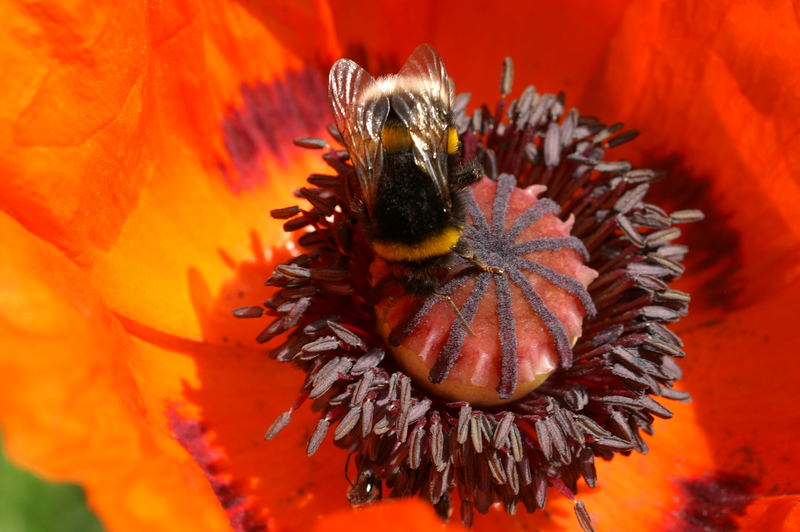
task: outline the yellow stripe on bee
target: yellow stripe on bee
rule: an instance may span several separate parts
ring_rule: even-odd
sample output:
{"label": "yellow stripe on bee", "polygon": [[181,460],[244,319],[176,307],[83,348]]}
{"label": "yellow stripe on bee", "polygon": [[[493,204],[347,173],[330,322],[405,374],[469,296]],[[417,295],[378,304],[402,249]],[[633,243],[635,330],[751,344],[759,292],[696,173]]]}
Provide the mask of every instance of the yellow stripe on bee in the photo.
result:
{"label": "yellow stripe on bee", "polygon": [[[412,146],[412,140],[408,130],[404,127],[392,126],[388,126],[383,128],[381,135],[382,142],[385,149],[390,153],[395,153],[410,150]],[[458,152],[459,144],[458,131],[454,128],[448,128],[447,153],[452,155]]]}
{"label": "yellow stripe on bee", "polygon": [[411,137],[408,130],[404,127],[390,126],[382,128],[381,137],[384,147],[388,152],[393,153],[410,150],[411,148]]}
{"label": "yellow stripe on bee", "polygon": [[407,244],[388,242],[373,241],[372,244],[376,253],[383,258],[389,261],[421,261],[430,258],[444,255],[450,252],[456,246],[461,235],[461,229],[454,227],[448,227],[439,233],[417,244]]}
{"label": "yellow stripe on bee", "polygon": [[454,128],[449,128],[448,133],[448,149],[447,147],[448,154],[453,155],[458,151],[459,145],[458,131]]}

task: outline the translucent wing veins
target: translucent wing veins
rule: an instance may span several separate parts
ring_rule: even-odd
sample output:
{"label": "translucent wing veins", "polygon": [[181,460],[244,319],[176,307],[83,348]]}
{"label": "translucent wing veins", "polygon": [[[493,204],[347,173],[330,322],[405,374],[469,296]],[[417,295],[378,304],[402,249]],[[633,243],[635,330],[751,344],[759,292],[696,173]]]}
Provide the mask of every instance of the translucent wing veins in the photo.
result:
{"label": "translucent wing veins", "polygon": [[396,77],[397,92],[392,95],[391,108],[400,118],[408,129],[412,139],[415,163],[432,178],[440,195],[450,208],[450,196],[447,173],[447,149],[448,131],[453,88],[445,69],[443,61],[436,50],[427,43],[416,48]]}
{"label": "translucent wing veins", "polygon": [[336,125],[355,168],[361,187],[363,198],[369,213],[372,213],[373,205],[378,183],[383,167],[383,146],[381,140],[381,133],[389,112],[389,99],[382,95],[374,78],[355,62],[347,59],[340,59],[333,66],[329,75],[329,97]]}

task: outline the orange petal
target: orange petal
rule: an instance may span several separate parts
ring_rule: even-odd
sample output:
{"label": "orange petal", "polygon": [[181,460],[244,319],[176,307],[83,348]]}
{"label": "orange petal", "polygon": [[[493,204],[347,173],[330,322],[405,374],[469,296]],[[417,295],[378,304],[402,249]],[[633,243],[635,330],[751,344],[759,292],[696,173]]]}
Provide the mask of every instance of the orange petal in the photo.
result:
{"label": "orange petal", "polygon": [[[290,195],[293,188],[301,183],[299,178],[320,167],[317,160],[294,164],[287,169],[275,165],[268,168],[275,180],[245,194],[235,195],[218,179],[210,178],[188,152],[182,160],[165,161],[154,168],[164,177],[152,183],[142,191],[137,207],[129,216],[116,241],[107,250],[90,252],[87,257],[91,265],[90,277],[113,310],[125,318],[130,327],[144,327],[187,338],[219,343],[236,340],[251,343],[258,331],[243,324],[239,327],[231,325],[230,309],[257,301],[267,295],[263,283],[276,256],[273,250],[282,248],[289,239],[278,222],[269,219],[269,209],[298,202]],[[209,320],[212,316],[216,323],[212,326]]]}
{"label": "orange petal", "polygon": [[404,532],[410,530],[418,531],[431,530],[446,530],[457,531],[466,529],[454,524],[444,526],[440,518],[436,516],[430,505],[418,499],[396,499],[388,500],[360,509],[351,509],[333,514],[322,519],[313,530],[317,532],[345,532],[381,530],[387,532]]}
{"label": "orange petal", "polygon": [[449,75],[454,79],[458,90],[474,93],[473,105],[492,101],[497,98],[500,67],[504,56],[511,56],[515,63],[516,90],[521,91],[526,84],[534,84],[541,91],[550,92],[567,91],[570,100],[577,101],[589,87],[593,74],[618,24],[627,2],[617,0],[598,4],[577,0],[554,3],[542,2],[504,2],[490,6],[458,2],[427,2],[419,0],[401,3],[330,0],[337,36],[344,54],[357,60],[364,60],[373,72],[384,73],[398,67],[419,43],[429,42],[438,48],[446,63]]}
{"label": "orange petal", "polygon": [[800,426],[800,411],[794,407],[795,399],[794,388],[800,363],[796,355],[796,342],[791,334],[796,320],[792,311],[800,294],[800,282],[794,282],[773,297],[737,312],[732,312],[722,321],[705,321],[702,315],[691,317],[682,333],[689,355],[683,364],[686,374],[681,385],[692,393],[699,423],[713,449],[714,462],[719,469],[753,477],[760,482],[756,492],[764,495],[787,494],[800,494],[800,480],[796,474],[800,469],[800,459],[795,451],[796,443],[789,436],[789,427]]}
{"label": "orange petal", "polygon": [[786,496],[766,497],[755,502],[748,508],[746,513],[739,522],[740,530],[747,532],[794,532],[800,530],[800,495]]}
{"label": "orange petal", "polygon": [[[644,0],[629,3],[598,76],[595,94],[588,94],[583,104],[587,111],[624,122],[645,132],[631,147],[636,158],[658,166],[658,161],[671,160],[677,163],[674,174],[688,174],[689,179],[675,181],[667,193],[681,195],[680,187],[687,187],[686,201],[691,206],[692,195],[706,187],[709,207],[709,245],[736,244],[718,252],[733,259],[720,274],[732,282],[745,271],[747,278],[728,289],[739,291],[735,299],[746,304],[800,277],[800,219],[796,214],[800,208],[800,160],[798,119],[800,112],[800,69],[794,51],[800,48],[800,32],[796,23],[796,8],[791,1],[763,2],[755,0],[697,5],[676,3],[660,4]],[[715,226],[728,226],[737,234],[735,241],[721,239]]]}
{"label": "orange petal", "polygon": [[[91,284],[53,248],[36,241],[5,216],[0,227],[16,255],[0,260],[0,279],[17,279],[24,292],[11,290],[0,331],[4,353],[37,355],[0,360],[11,384],[1,391],[0,407],[13,456],[52,474],[86,483],[91,501],[113,527],[228,527],[208,484],[239,489],[249,503],[262,507],[269,526],[307,530],[320,515],[344,508],[343,453],[327,442],[311,460],[303,450],[314,416],[303,409],[289,428],[269,445],[259,441],[264,428],[290,402],[302,376],[267,361],[258,350],[229,350],[192,341],[202,339],[221,345],[255,335],[246,325],[231,325],[227,312],[241,300],[250,303],[273,258],[262,251],[283,238],[277,225],[264,222],[266,210],[290,201],[289,192],[319,161],[292,156],[261,159],[272,179],[240,192],[244,177],[237,174],[226,182],[217,166],[238,173],[225,145],[222,125],[232,106],[243,107],[239,83],[269,82],[286,69],[299,68],[313,49],[301,47],[307,30],[313,43],[333,48],[331,28],[341,36],[342,48],[363,43],[376,59],[402,57],[420,40],[438,43],[460,88],[493,96],[497,79],[473,65],[493,65],[505,54],[517,58],[517,77],[551,91],[566,87],[588,110],[608,119],[620,117],[647,131],[643,148],[649,156],[681,155],[692,170],[713,180],[712,191],[741,246],[743,293],[735,308],[695,315],[685,326],[688,353],[686,388],[696,396],[694,404],[673,406],[677,419],[657,425],[651,453],[599,465],[600,489],[580,492],[599,528],[650,529],[685,503],[676,481],[701,477],[710,469],[737,469],[761,479],[760,496],[739,520],[744,528],[796,526],[796,499],[779,495],[798,491],[790,472],[798,467],[777,427],[798,421],[790,410],[793,364],[789,314],[797,295],[797,221],[796,144],[797,68],[790,55],[798,39],[789,2],[693,8],[644,2],[620,3],[590,11],[580,2],[497,14],[436,4],[420,24],[418,10],[333,3],[318,23],[307,6],[275,11],[220,2],[198,5],[165,3],[68,9],[46,4],[4,7],[0,49],[10,74],[8,93],[0,107],[0,168],[9,179],[0,186],[0,204],[33,233],[54,243],[91,274]],[[549,514],[507,516],[498,510],[478,519],[477,529],[576,528],[570,502],[551,494]],[[430,513],[411,500],[330,518],[333,524],[395,515],[434,528]],[[444,40],[456,28],[473,28],[479,23],[492,38],[491,47],[482,39]],[[93,287],[138,338],[129,339]],[[303,32],[286,31],[285,21],[302,21]],[[201,468],[171,439],[174,432]],[[120,21],[113,31],[102,31],[109,20]],[[609,41],[611,54],[597,66]],[[169,493],[168,504],[153,503]]]}
{"label": "orange petal", "polygon": [[[273,441],[264,442],[264,432],[278,415],[289,408],[302,385],[303,375],[293,368],[275,363],[259,350],[225,348],[184,340],[166,339],[160,334],[134,342],[141,347],[142,357],[137,378],[144,399],[153,413],[191,454],[219,493],[222,504],[237,506],[256,522],[278,530],[309,530],[320,515],[347,508],[343,453],[329,441],[311,458],[306,455],[306,445],[310,431],[319,417],[306,406],[295,413],[291,424]],[[191,369],[175,364],[174,360],[184,361]]]}
{"label": "orange petal", "polygon": [[[0,171],[6,176],[0,188],[0,206],[35,234],[55,244],[91,274],[92,281],[115,312],[138,324],[195,339],[203,338],[197,314],[206,312],[193,290],[193,276],[201,276],[216,296],[231,273],[231,264],[249,259],[263,263],[265,251],[286,241],[278,223],[268,220],[268,209],[292,202],[291,192],[310,171],[324,167],[318,158],[290,145],[292,137],[314,135],[327,118],[322,77],[302,69],[312,50],[290,51],[247,9],[227,1],[201,3],[164,1],[153,3],[98,4],[63,7],[57,3],[5,7],[0,55],[8,74],[0,115]],[[226,129],[234,106],[243,107],[242,86],[273,88],[273,109],[257,109],[262,115],[315,93],[313,123],[309,122],[309,110],[300,106],[272,128],[277,145],[266,145],[262,137],[250,162],[260,175],[245,195],[240,190],[248,179],[232,156],[242,135],[266,135],[251,123],[248,130]],[[316,35],[327,35],[319,20]],[[307,7],[304,22],[312,30]],[[251,107],[265,102],[249,101]]]}
{"label": "orange petal", "polygon": [[[440,520],[434,516],[432,510],[418,499],[384,501],[367,508],[338,512],[322,519],[315,528],[315,532],[324,532],[370,530],[426,530],[461,529],[454,524],[443,527]],[[738,524],[740,530],[747,532],[776,532],[800,530],[800,497],[761,498],[748,508],[747,514]],[[573,523],[565,523],[568,527],[557,530],[578,530]],[[652,530],[658,529],[663,523],[655,521],[652,525]],[[613,529],[622,529],[625,525],[613,522]],[[531,523],[523,529],[530,529]]]}
{"label": "orange petal", "polygon": [[0,390],[0,415],[10,457],[46,477],[82,483],[87,489],[90,503],[110,529],[171,530],[176,522],[193,529],[225,530],[228,522],[209,485],[187,453],[158,426],[164,421],[150,414],[133,375],[140,352],[88,283],[85,275],[52,246],[38,240],[5,214],[0,214],[0,235],[6,252],[0,255],[0,278],[4,279],[0,315],[0,368],[5,380]]}
{"label": "orange petal", "polygon": [[[132,337],[100,299],[83,272],[51,245],[40,241],[6,215],[0,213],[0,234],[8,252],[0,257],[0,278],[5,279],[0,317],[0,371],[9,380],[0,390],[0,418],[11,458],[49,477],[78,482],[86,488],[90,503],[112,530],[172,530],[184,527],[200,530],[228,530],[231,523],[254,522],[284,529],[308,530],[319,514],[346,508],[342,452],[329,442],[310,460],[305,453],[307,430],[316,416],[306,408],[295,414],[295,422],[275,442],[263,443],[263,432],[272,420],[289,405],[302,383],[302,375],[287,366],[276,365],[259,350],[237,349],[166,337],[161,332],[142,329]],[[228,300],[214,302],[227,308]]]}
{"label": "orange petal", "polygon": [[[130,169],[141,156],[142,137],[150,124],[144,118],[148,39],[144,29],[146,15],[143,5],[128,3],[113,10],[101,4],[67,7],[55,3],[8,4],[3,7],[0,52],[6,71],[3,90],[7,95],[0,104],[0,166],[5,177],[0,192],[0,204],[31,230],[75,254],[92,245],[102,245],[112,239],[136,201],[144,175],[133,176]],[[118,21],[110,28],[111,19]]]}

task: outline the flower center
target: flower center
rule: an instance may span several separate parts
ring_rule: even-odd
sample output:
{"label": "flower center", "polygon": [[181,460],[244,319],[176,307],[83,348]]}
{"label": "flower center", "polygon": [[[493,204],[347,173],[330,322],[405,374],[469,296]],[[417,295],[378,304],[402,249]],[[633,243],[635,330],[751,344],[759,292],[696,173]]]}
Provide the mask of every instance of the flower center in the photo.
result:
{"label": "flower center", "polygon": [[[297,144],[314,149],[328,148],[323,157],[336,175],[311,175],[308,186],[297,193],[311,204],[272,210],[287,231],[303,231],[297,242],[305,251],[276,268],[268,283],[278,289],[263,306],[237,309],[234,314],[244,318],[273,317],[257,339],[262,343],[280,337],[268,353],[280,362],[292,362],[307,375],[296,402],[273,422],[265,438],[275,437],[307,398],[321,415],[306,449],[312,455],[330,431],[338,446],[353,453],[359,476],[348,497],[354,505],[377,499],[383,485],[390,497],[420,494],[443,516],[449,516],[451,503],[459,502],[462,523],[471,526],[474,512],[485,513],[498,502],[512,515],[521,504],[530,512],[544,507],[548,485],[574,500],[580,477],[591,487],[596,485],[595,457],[610,458],[617,453],[648,452],[642,433],[652,434],[654,417],[668,418],[673,414],[656,399],[687,400],[689,395],[671,387],[682,373],[674,359],[684,357],[681,340],[665,326],[687,314],[689,295],[668,287],[682,272],[686,247],[673,242],[681,233],[674,225],[703,219],[699,211],[668,212],[645,201],[655,171],[632,168],[627,161],[604,161],[605,151],[633,139],[636,134],[565,109],[563,96],[540,95],[531,86],[509,104],[511,62],[505,61],[500,101],[493,116],[486,106],[466,114],[467,97],[455,98],[451,112],[466,159],[480,162],[487,177],[450,203],[466,206],[462,237],[451,253],[432,257],[443,274],[431,283],[412,267],[399,298],[381,297],[382,278],[398,284],[404,265],[377,259],[360,220],[364,205],[352,197],[371,167],[363,164],[364,151],[332,149],[324,139],[300,139]],[[333,79],[344,88],[368,77],[347,61],[344,74]],[[576,499],[574,510],[583,530],[593,530],[586,508]],[[469,171],[454,164],[453,176],[469,183]],[[331,135],[343,143],[349,121]],[[428,45],[414,53],[439,58]],[[384,356],[387,345],[395,358]]]}
{"label": "flower center", "polygon": [[[557,218],[558,206],[550,200],[537,198],[546,188],[538,185],[519,189],[513,176],[505,174],[496,182],[486,178],[467,191],[468,223],[463,234],[477,261],[494,268],[494,272],[481,270],[467,259],[454,255],[450,274],[438,292],[421,300],[413,296],[383,300],[376,308],[378,327],[399,363],[421,385],[444,398],[479,405],[493,405],[516,400],[534,390],[560,365],[571,366],[571,347],[580,335],[583,317],[594,313],[594,306],[585,288],[598,274],[582,264],[589,256],[581,241],[568,235],[574,219],[563,222]],[[372,268],[378,280],[388,275],[387,265],[379,260]]]}

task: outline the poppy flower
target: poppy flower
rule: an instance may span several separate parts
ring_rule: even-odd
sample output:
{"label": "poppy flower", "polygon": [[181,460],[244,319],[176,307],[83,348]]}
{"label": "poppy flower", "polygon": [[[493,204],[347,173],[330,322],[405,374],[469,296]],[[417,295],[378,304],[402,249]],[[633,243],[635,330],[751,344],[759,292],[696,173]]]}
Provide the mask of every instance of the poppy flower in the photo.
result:
{"label": "poppy flower", "polygon": [[[356,57],[372,72],[390,71],[420,42],[430,42],[440,50],[458,90],[473,92],[473,102],[493,102],[501,58],[514,57],[518,83],[534,83],[541,92],[565,91],[569,104],[609,122],[619,120],[644,133],[617,151],[638,166],[663,168],[670,176],[652,188],[664,208],[700,208],[707,214],[703,226],[687,228],[687,272],[674,286],[693,295],[691,313],[676,326],[687,352],[679,388],[692,393],[692,403],[670,403],[675,418],[655,424],[648,452],[599,463],[596,489],[581,488],[580,497],[599,530],[792,530],[800,527],[795,428],[800,420],[791,392],[798,369],[791,332],[800,271],[798,120],[797,11],[790,2],[739,2],[706,6],[648,1],[497,6],[330,2],[163,2],[63,6],[55,2],[6,6],[0,48],[6,75],[0,113],[0,213],[2,301],[0,308],[0,419],[9,457],[46,477],[78,482],[109,529],[332,530],[375,527],[438,529],[441,523],[428,504],[416,499],[390,500],[354,512],[345,498],[344,453],[327,439],[310,459],[305,447],[319,416],[301,407],[279,437],[265,444],[263,430],[296,399],[304,374],[268,358],[255,340],[263,324],[231,319],[230,310],[272,296],[263,282],[298,246],[267,213],[294,202],[293,193],[308,175],[327,171],[317,152],[294,148],[291,138],[323,135],[330,119],[325,84],[327,69],[338,56]],[[507,515],[503,509],[476,516],[475,529],[577,529],[569,499],[550,492],[546,513]]]}

